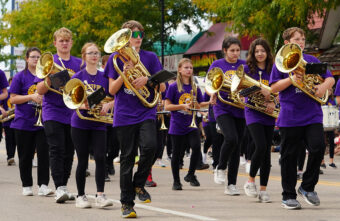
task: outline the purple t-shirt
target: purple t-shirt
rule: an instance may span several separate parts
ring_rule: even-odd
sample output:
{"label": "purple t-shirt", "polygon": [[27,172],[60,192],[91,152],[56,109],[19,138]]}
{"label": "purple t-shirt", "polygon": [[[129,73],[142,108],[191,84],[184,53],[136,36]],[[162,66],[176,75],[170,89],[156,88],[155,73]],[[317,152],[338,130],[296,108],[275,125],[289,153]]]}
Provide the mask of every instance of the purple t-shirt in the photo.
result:
{"label": "purple t-shirt", "polygon": [[[113,127],[132,125],[139,123],[149,119],[156,120],[156,106],[152,108],[145,107],[131,89],[127,88],[124,83],[115,96],[114,114]],[[140,60],[151,75],[152,75],[163,69],[156,54],[148,51],[140,50],[139,54],[140,56]],[[113,53],[109,58],[106,66],[104,72],[105,76],[110,77],[108,78],[116,79],[120,76],[113,66],[113,56],[118,53]],[[149,96],[148,101],[152,100],[154,96],[154,89],[149,89],[150,93],[150,98]],[[123,62],[119,59],[117,59],[118,67],[119,65],[120,70],[123,70]]]}
{"label": "purple t-shirt", "polygon": [[340,96],[340,80],[338,80],[336,86],[336,88],[334,94],[336,96]]}
{"label": "purple t-shirt", "polygon": [[[49,91],[45,94],[44,95],[42,109],[42,117],[44,122],[47,121],[51,120],[59,122],[65,124],[70,124],[71,122],[71,118],[73,111],[65,106],[62,96],[54,92],[50,91]],[[81,59],[71,56],[69,61],[62,60],[64,64],[68,71],[71,71],[76,72],[80,71]],[[59,65],[62,66],[57,54],[55,54],[54,56],[53,54],[54,60],[54,62]],[[43,81],[43,79],[39,79],[37,76],[35,79],[36,84],[37,83]]]}
{"label": "purple t-shirt", "polygon": [[[34,131],[39,130],[44,128],[42,127],[38,127],[34,126],[38,118],[38,114],[36,114],[36,103],[32,101],[28,101],[28,102],[20,104],[16,104],[15,113],[15,117],[10,126],[12,128],[21,130]],[[34,94],[36,91],[36,85],[34,82],[35,76],[28,70],[24,70],[14,75],[9,92],[13,94],[21,95],[25,95]]]}
{"label": "purple t-shirt", "polygon": [[[244,110],[227,104],[223,103],[217,98],[216,106],[215,104],[213,107],[215,118],[215,119],[221,115],[226,114],[230,115],[237,118],[244,118]],[[241,64],[245,64],[245,61],[241,60],[238,59],[236,63],[231,63],[227,62],[225,58],[224,58],[216,60],[212,63],[208,71],[215,67],[217,67],[221,68],[224,73],[225,76],[230,79],[232,78],[232,75],[234,75],[237,69]],[[227,93],[221,91],[220,93],[222,97],[223,98],[228,101],[232,101],[231,100],[227,98]]]}
{"label": "purple t-shirt", "polygon": [[2,89],[7,88],[9,85],[7,80],[6,77],[5,73],[1,70],[0,71],[0,87],[1,91],[0,93],[2,93]]}
{"label": "purple t-shirt", "polygon": [[[191,128],[189,127],[192,121],[193,116],[189,114],[184,111],[180,110],[181,111],[171,111],[171,115],[169,132],[167,133],[174,135],[184,135],[192,131],[198,129],[196,128]],[[182,93],[178,91],[177,83],[175,82],[169,86],[166,96],[167,97],[165,98],[170,100],[172,104],[186,104],[191,102],[191,92],[192,88],[190,84],[188,85],[183,84],[183,88]],[[200,88],[198,86],[197,88],[197,103],[201,103],[203,100]]]}
{"label": "purple t-shirt", "polygon": [[[84,82],[85,80],[87,81],[89,86],[95,91],[100,88],[103,87],[106,93],[107,92],[108,94],[108,80],[105,76],[104,78],[104,73],[98,70],[96,75],[91,75],[85,70],[87,69],[83,69],[75,74],[72,78],[77,78]],[[106,124],[104,123],[93,121],[80,119],[77,114],[76,111],[74,111],[71,118],[71,126],[76,128],[90,130],[106,130]],[[88,115],[86,110],[80,110],[81,113],[86,117],[91,116],[89,115]],[[92,92],[92,90],[85,85],[87,92]]]}
{"label": "purple t-shirt", "polygon": [[[8,93],[8,97],[4,100],[1,100],[0,103],[4,109],[4,110],[8,111],[8,109],[16,108],[15,107],[15,105],[11,104],[9,99],[10,97],[10,93]],[[13,120],[10,120],[3,123],[4,128],[5,127],[9,127],[12,121]]]}
{"label": "purple t-shirt", "polygon": [[[281,105],[279,116],[277,120],[277,127],[292,127],[305,126],[310,124],[319,123],[323,123],[323,115],[320,103],[311,98],[299,89],[292,85],[291,85],[279,93],[280,107]],[[271,73],[270,82],[268,83],[272,84],[278,81],[289,77],[288,73],[283,73],[278,70],[275,64],[274,65]],[[315,57],[307,54],[303,54],[303,58],[307,63],[314,62],[321,62]],[[332,77],[331,73],[327,69],[327,72],[321,76],[324,78]]]}
{"label": "purple t-shirt", "polygon": [[[259,123],[263,125],[267,125],[270,126],[275,125],[275,118],[269,116],[263,113],[247,107],[245,107],[245,114],[246,124],[249,125],[255,123]],[[259,68],[256,69],[256,73],[250,73],[249,67],[245,64],[244,69],[245,73],[252,78],[258,81],[259,81],[260,77],[259,74],[260,70],[262,73],[261,77],[262,81],[261,81],[263,85],[269,86],[269,82],[270,76],[266,71]],[[251,104],[251,102],[246,99],[247,103]]]}

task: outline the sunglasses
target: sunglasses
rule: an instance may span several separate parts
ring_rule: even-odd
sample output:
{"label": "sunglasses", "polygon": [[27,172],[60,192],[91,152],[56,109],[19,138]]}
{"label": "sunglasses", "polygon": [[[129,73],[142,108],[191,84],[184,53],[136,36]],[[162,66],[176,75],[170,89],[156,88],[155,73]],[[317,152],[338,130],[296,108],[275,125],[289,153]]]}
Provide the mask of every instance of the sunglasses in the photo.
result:
{"label": "sunglasses", "polygon": [[133,31],[132,34],[132,38],[138,38],[138,36],[141,38],[145,37],[144,36],[144,32],[142,31]]}

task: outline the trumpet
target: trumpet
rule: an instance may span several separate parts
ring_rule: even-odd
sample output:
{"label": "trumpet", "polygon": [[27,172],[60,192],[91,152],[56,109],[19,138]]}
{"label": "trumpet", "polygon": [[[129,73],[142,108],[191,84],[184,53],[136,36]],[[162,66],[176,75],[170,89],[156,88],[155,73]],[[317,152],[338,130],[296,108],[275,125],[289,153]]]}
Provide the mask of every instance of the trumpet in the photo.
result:
{"label": "trumpet", "polygon": [[[52,74],[54,74],[67,69],[64,65],[61,58],[59,57],[60,63],[61,61],[62,66],[59,65],[54,62],[52,53],[50,52],[44,52],[38,61],[36,68],[36,76],[41,79],[44,79],[44,83],[48,90],[52,91],[58,94],[62,95],[62,92],[58,90],[54,89],[48,85],[47,81],[47,77]],[[73,71],[68,70],[68,72],[70,75],[71,78],[74,73]]]}
{"label": "trumpet", "polygon": [[[236,101],[238,100],[234,98],[233,95],[230,90],[231,86],[231,80],[227,77],[226,77],[221,68],[215,67],[210,70],[206,75],[205,80],[205,89],[208,93],[212,94],[217,92],[217,98],[223,103],[242,109],[244,109],[244,105]],[[220,96],[220,91],[224,91],[228,94],[228,98],[232,101],[230,101],[223,99],[221,95]]]}
{"label": "trumpet", "polygon": [[294,43],[290,43],[285,45],[281,47],[277,54],[275,58],[275,63],[278,70],[283,73],[288,73],[291,81],[294,86],[298,88],[311,98],[323,105],[327,102],[328,98],[328,89],[325,94],[322,98],[315,96],[315,85],[323,83],[324,79],[320,75],[316,74],[304,74],[302,82],[296,82],[293,78],[292,72],[297,69],[300,69],[305,71],[307,62],[303,58],[302,51],[299,45]]}
{"label": "trumpet", "polygon": [[192,121],[189,127],[192,128],[197,128],[196,121],[196,111],[195,107],[197,102],[197,87],[195,91],[192,89],[191,91],[192,111]]}
{"label": "trumpet", "polygon": [[[150,102],[146,100],[150,95],[149,89],[145,86],[141,89],[137,90],[132,84],[132,83],[136,78],[144,76],[148,77],[152,76],[151,75],[140,60],[139,54],[135,50],[135,49],[129,46],[129,41],[133,32],[130,29],[126,28],[118,31],[111,36],[106,42],[104,46],[104,51],[107,53],[119,52],[113,56],[113,61],[114,67],[117,72],[122,78],[126,87],[134,92],[139,99],[145,107],[152,108],[157,104],[160,94],[155,88],[154,93],[155,95],[153,101]],[[117,58],[119,58],[124,64],[130,61],[134,64],[134,67],[126,72],[126,75],[121,71],[117,63]]]}
{"label": "trumpet", "polygon": [[164,118],[164,114],[167,114],[171,112],[167,111],[164,111],[164,107],[162,105],[162,96],[160,93],[160,95],[157,106],[157,111],[158,119],[162,121],[161,122],[160,130],[166,130],[168,129],[165,124]]}
{"label": "trumpet", "polygon": [[3,116],[1,113],[0,118],[0,122],[2,123],[12,120],[15,116],[15,108],[13,108],[6,111],[6,116]]}
{"label": "trumpet", "polygon": [[[101,110],[104,103],[107,103],[112,101],[114,99],[107,97],[103,99],[99,104],[94,107],[90,107],[90,110],[87,110],[87,114],[91,117],[87,117],[82,114],[79,109],[82,104],[84,103],[88,96],[89,95],[93,93],[94,91],[87,83],[86,81],[82,82],[82,81],[76,78],[74,78],[67,82],[63,91],[63,99],[66,106],[71,109],[76,109],[77,114],[80,119],[111,124],[113,124],[113,110],[112,108],[109,114],[108,112],[105,116],[100,115]],[[87,87],[91,89],[92,91],[93,92],[89,93],[86,91],[84,83],[88,86]]]}
{"label": "trumpet", "polygon": [[42,119],[42,106],[41,104],[37,104],[35,108],[35,115],[38,115],[38,117],[37,121],[34,125],[34,126],[41,127],[43,126]]}

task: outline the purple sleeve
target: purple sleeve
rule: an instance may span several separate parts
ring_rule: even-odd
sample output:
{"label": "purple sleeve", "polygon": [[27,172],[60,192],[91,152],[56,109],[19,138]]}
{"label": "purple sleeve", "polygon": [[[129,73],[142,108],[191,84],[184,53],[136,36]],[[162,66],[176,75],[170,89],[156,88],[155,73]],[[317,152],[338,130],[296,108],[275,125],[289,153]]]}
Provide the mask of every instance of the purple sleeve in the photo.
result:
{"label": "purple sleeve", "polygon": [[336,96],[340,96],[340,81],[339,79],[336,85],[336,88],[334,94]]}
{"label": "purple sleeve", "polygon": [[161,70],[163,69],[161,64],[156,54],[152,53],[153,57],[152,59],[154,62],[151,68],[153,70],[150,70],[151,74],[150,72],[151,75],[155,74]]}
{"label": "purple sleeve", "polygon": [[[212,68],[217,67],[216,63],[217,65],[217,62],[215,60],[210,66],[208,70],[208,73]],[[218,60],[217,59],[217,61],[218,61]]]}
{"label": "purple sleeve", "polygon": [[14,76],[9,90],[9,93],[16,94],[20,94],[21,92],[22,85],[21,80],[19,77],[20,75],[19,76],[18,74]]}
{"label": "purple sleeve", "polygon": [[[112,54],[111,54],[105,67],[104,72],[104,76],[109,78],[116,79],[120,76],[119,75],[115,69],[113,63],[113,58],[115,54],[117,54],[118,53],[114,53]],[[123,62],[119,59],[117,59],[117,62],[120,69],[123,70]]]}
{"label": "purple sleeve", "polygon": [[169,99],[171,102],[172,103],[174,104],[175,103],[174,99],[175,101],[175,89],[177,88],[173,87],[170,86],[167,91],[165,98],[165,99]]}
{"label": "purple sleeve", "polygon": [[44,80],[45,79],[41,79],[36,76],[35,75],[34,82],[36,84]]}
{"label": "purple sleeve", "polygon": [[272,68],[272,71],[271,71],[269,84],[271,85],[271,84],[276,82],[280,80],[285,78],[283,73],[278,70],[275,64],[274,64]]}
{"label": "purple sleeve", "polygon": [[204,93],[203,98],[204,103],[205,102],[210,100],[210,96],[206,93]]}
{"label": "purple sleeve", "polygon": [[199,103],[203,102],[203,99],[201,91],[199,87],[197,87],[197,102]]}
{"label": "purple sleeve", "polygon": [[6,77],[5,73],[1,70],[0,71],[0,89],[3,89],[8,87],[9,85],[7,80]]}

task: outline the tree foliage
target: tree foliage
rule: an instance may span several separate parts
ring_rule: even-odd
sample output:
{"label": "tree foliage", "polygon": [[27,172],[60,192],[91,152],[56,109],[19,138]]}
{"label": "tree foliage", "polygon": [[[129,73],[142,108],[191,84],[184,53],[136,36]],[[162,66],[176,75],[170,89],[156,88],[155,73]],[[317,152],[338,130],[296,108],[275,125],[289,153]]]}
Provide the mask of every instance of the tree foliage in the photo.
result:
{"label": "tree foliage", "polygon": [[[216,22],[232,22],[232,30],[242,35],[257,36],[262,36],[270,42],[273,47],[276,41],[276,43],[282,44],[282,40],[278,41],[278,36],[281,36],[282,31],[290,27],[299,27],[307,31],[307,26],[309,23],[313,23],[313,15],[317,14],[321,17],[325,15],[325,11],[340,5],[340,0],[294,0],[296,1],[288,0],[226,0],[222,1],[218,0],[193,0],[193,3],[197,5],[199,8],[207,10],[210,15],[212,20]],[[307,33],[307,37],[311,37],[311,33]]]}
{"label": "tree foliage", "polygon": [[[13,47],[21,43],[27,47],[36,46],[45,51],[49,51],[56,52],[53,43],[53,33],[58,29],[62,27],[68,27],[74,34],[74,43],[71,54],[78,56],[84,43],[91,41],[97,43],[101,48],[110,36],[119,29],[124,22],[130,20],[136,20],[141,22],[145,28],[146,36],[143,42],[144,48],[151,49],[153,42],[160,39],[161,31],[161,13],[159,0],[116,0],[112,1],[96,0],[61,0],[57,1],[53,0],[27,0],[20,4],[19,10],[4,14],[3,20],[6,25],[0,29],[0,40],[9,42]],[[191,0],[165,0],[165,36],[169,35],[170,31],[177,28],[178,24],[183,20],[189,19],[200,28],[200,20],[204,15],[203,11],[191,3]],[[191,31],[190,27],[187,27],[189,32]]]}

